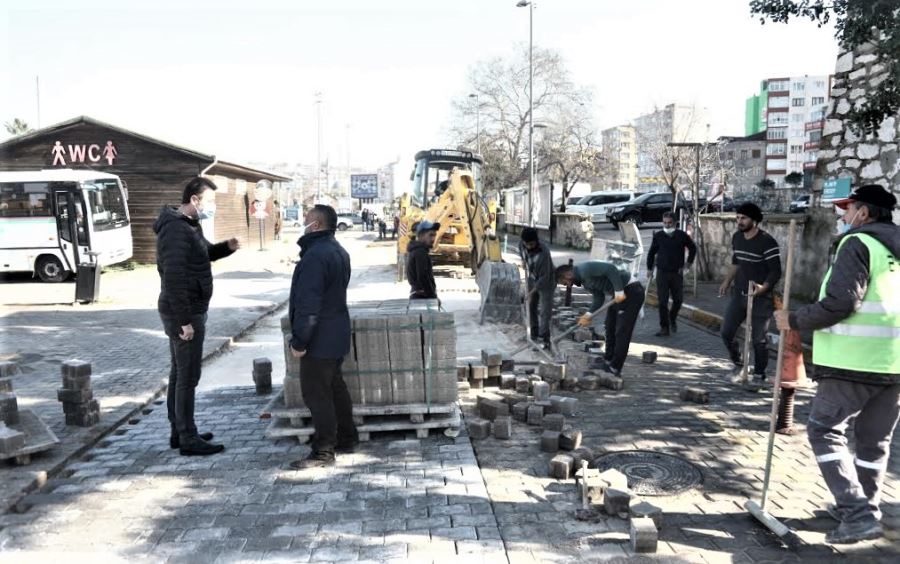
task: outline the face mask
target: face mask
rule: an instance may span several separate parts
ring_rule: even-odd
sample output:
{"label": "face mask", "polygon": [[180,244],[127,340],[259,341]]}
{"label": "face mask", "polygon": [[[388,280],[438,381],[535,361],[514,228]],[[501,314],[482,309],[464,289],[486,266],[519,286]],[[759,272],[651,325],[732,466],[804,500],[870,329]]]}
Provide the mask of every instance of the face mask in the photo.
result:
{"label": "face mask", "polygon": [[302,236],[306,234],[309,227],[317,223],[318,222],[312,222],[310,223],[302,226],[301,230],[300,231],[300,235]]}
{"label": "face mask", "polygon": [[198,214],[198,219],[203,220],[210,219],[214,217],[216,210],[216,205],[213,203],[208,203],[205,205],[200,205],[196,207]]}
{"label": "face mask", "polygon": [[851,220],[847,221],[846,214],[843,219],[843,223],[839,226],[838,231],[839,234],[842,235],[846,233],[853,228],[852,223],[858,213],[856,212]]}
{"label": "face mask", "polygon": [[664,227],[663,230],[667,235],[672,235],[670,234],[674,233],[675,229],[674,227]]}

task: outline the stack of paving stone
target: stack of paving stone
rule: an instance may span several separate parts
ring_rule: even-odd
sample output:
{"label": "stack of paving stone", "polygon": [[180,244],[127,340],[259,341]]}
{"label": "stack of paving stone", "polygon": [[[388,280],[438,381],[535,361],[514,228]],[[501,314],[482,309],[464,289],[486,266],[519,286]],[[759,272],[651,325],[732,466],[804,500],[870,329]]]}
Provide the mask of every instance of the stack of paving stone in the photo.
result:
{"label": "stack of paving stone", "polygon": [[[25,446],[25,436],[22,432],[7,426],[19,423],[20,418],[17,399],[13,391],[11,376],[0,376],[0,457],[9,457]],[[14,363],[3,363],[6,365],[0,368],[0,374],[11,374],[15,368]]]}
{"label": "stack of paving stone", "polygon": [[271,393],[272,389],[272,363],[270,359],[265,357],[253,359],[253,368],[252,375],[257,394],[260,395]]}
{"label": "stack of paving stone", "polygon": [[486,381],[483,383],[488,386],[496,387],[500,387],[500,377],[502,372],[503,354],[498,351],[489,349],[481,350],[482,364],[487,367]]}
{"label": "stack of paving stone", "polygon": [[[368,416],[406,416],[414,424],[425,424],[423,415],[432,413],[455,414],[455,426],[459,425],[458,409],[455,405],[459,394],[457,377],[456,336],[453,313],[440,311],[437,300],[407,300],[403,299],[349,304],[352,330],[351,350],[342,363],[342,370],[360,426]],[[286,366],[284,392],[272,400],[265,411],[277,419],[289,419],[293,428],[305,426],[308,412],[303,405],[299,386],[300,363],[290,355],[290,323],[285,317],[282,321]],[[285,421],[276,421],[281,432]]]}
{"label": "stack of paving stone", "polygon": [[93,398],[91,383],[92,366],[89,362],[77,360],[69,360],[62,363],[62,387],[57,390],[58,401],[62,402],[66,425],[89,427],[98,423],[100,416],[99,402]]}
{"label": "stack of paving stone", "polygon": [[31,454],[49,449],[59,442],[52,430],[35,414],[30,409],[19,410],[17,398],[13,391],[13,375],[21,374],[18,365],[10,361],[1,361],[0,366],[0,460],[14,459],[17,464],[29,464]]}

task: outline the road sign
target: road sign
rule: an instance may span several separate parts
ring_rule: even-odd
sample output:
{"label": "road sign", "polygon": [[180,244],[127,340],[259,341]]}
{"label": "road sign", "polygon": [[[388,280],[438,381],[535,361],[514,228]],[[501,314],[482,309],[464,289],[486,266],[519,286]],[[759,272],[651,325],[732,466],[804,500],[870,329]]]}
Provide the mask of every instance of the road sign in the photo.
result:
{"label": "road sign", "polygon": [[851,191],[851,180],[848,178],[840,178],[838,179],[826,180],[823,185],[823,189],[822,200],[824,201],[844,199],[848,197]]}
{"label": "road sign", "polygon": [[378,197],[377,174],[355,174],[351,176],[351,197],[361,199],[370,199]]}
{"label": "road sign", "polygon": [[261,180],[256,183],[254,191],[254,196],[255,200],[263,202],[271,198],[272,194],[271,182],[267,180]]}
{"label": "road sign", "polygon": [[256,219],[265,219],[268,217],[268,213],[266,211],[266,205],[264,201],[254,201],[253,204],[254,211],[253,214]]}

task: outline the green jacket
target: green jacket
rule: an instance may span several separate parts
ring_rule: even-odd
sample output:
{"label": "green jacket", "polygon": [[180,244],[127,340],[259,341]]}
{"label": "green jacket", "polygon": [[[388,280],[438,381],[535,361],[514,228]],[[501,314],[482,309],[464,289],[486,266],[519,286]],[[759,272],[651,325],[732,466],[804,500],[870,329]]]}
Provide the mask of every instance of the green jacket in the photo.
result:
{"label": "green jacket", "polygon": [[593,299],[591,311],[595,311],[603,305],[607,293],[611,298],[617,292],[624,291],[625,286],[629,283],[631,278],[630,273],[619,269],[613,264],[597,260],[589,260],[574,266],[575,277],[574,283],[591,292]]}

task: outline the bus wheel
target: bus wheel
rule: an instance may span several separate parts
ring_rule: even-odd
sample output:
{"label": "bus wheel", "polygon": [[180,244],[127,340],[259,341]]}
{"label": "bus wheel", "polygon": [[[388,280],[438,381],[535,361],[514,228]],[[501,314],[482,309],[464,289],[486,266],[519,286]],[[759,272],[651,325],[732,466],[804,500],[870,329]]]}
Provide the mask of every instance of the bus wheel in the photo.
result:
{"label": "bus wheel", "polygon": [[56,257],[50,256],[42,256],[37,260],[35,269],[41,281],[54,283],[63,282],[67,277],[67,273],[64,269],[61,263]]}

